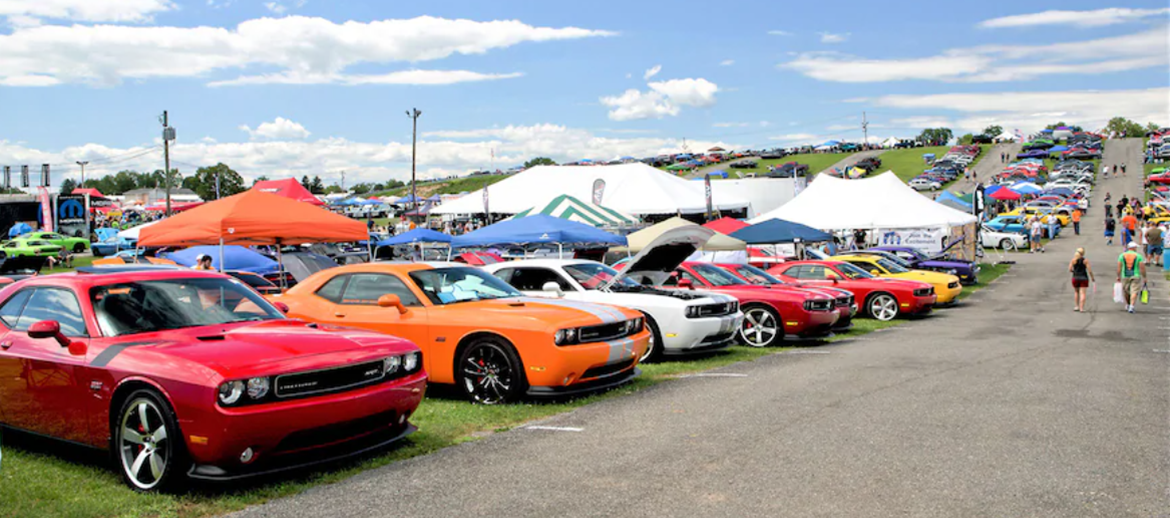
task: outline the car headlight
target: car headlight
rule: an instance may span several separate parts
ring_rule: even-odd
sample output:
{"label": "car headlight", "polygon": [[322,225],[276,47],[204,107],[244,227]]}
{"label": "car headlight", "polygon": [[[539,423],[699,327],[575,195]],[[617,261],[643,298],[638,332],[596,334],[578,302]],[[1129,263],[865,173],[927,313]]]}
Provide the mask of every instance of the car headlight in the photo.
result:
{"label": "car headlight", "polygon": [[402,364],[402,356],[391,356],[384,359],[384,373],[387,375],[393,375],[398,371]]}
{"label": "car headlight", "polygon": [[568,329],[563,329],[559,330],[554,333],[554,343],[557,345],[567,345],[575,343],[577,339],[578,332],[576,328],[570,328]]}
{"label": "car headlight", "polygon": [[407,372],[415,372],[420,366],[420,359],[421,353],[417,352],[412,352],[407,354],[403,358],[403,369]]}
{"label": "car headlight", "polygon": [[266,377],[256,377],[248,380],[246,384],[246,392],[250,399],[257,400],[263,399],[268,394],[270,386],[269,379]]}
{"label": "car headlight", "polygon": [[686,309],[685,316],[688,318],[698,318],[700,315],[700,306],[687,306]]}
{"label": "car headlight", "polygon": [[245,385],[243,381],[231,381],[222,383],[219,387],[218,398],[220,403],[226,405],[232,405],[239,401],[245,390]]}
{"label": "car headlight", "polygon": [[957,270],[955,269],[949,269],[946,274],[955,275],[957,274]]}

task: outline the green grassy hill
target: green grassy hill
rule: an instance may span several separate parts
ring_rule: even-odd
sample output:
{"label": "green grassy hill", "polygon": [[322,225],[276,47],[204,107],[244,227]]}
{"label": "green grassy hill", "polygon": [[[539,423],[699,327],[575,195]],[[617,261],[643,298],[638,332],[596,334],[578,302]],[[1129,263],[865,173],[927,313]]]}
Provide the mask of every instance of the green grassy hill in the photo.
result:
{"label": "green grassy hill", "polygon": [[[471,192],[481,189],[486,185],[492,184],[509,177],[511,175],[498,174],[461,177],[459,178],[424,183],[420,182],[417,186],[417,193],[421,198],[437,194],[457,194],[463,192]],[[375,192],[369,196],[406,196],[411,189],[407,186],[400,188]]]}

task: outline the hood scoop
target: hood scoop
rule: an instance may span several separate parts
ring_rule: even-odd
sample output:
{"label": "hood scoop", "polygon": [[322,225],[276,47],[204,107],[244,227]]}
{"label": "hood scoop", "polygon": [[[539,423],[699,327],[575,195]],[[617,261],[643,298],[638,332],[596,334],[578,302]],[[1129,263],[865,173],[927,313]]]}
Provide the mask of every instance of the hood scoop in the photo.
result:
{"label": "hood scoop", "polygon": [[521,301],[510,301],[507,306],[514,307],[525,307],[525,302]]}
{"label": "hood scoop", "polygon": [[211,335],[195,337],[200,341],[205,341],[203,342],[214,341],[224,341],[225,339],[224,335],[220,334],[216,335]]}

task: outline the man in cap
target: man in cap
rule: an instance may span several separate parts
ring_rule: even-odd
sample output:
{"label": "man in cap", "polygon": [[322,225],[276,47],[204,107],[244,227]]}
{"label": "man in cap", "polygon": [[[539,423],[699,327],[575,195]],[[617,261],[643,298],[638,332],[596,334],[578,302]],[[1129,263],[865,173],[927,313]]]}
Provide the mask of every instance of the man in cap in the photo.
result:
{"label": "man in cap", "polygon": [[1119,256],[1117,271],[1117,282],[1122,283],[1122,290],[1127,312],[1134,313],[1134,305],[1142,287],[1145,283],[1146,277],[1146,266],[1144,258],[1137,251],[1138,245],[1134,242],[1130,241],[1127,246],[1127,250]]}

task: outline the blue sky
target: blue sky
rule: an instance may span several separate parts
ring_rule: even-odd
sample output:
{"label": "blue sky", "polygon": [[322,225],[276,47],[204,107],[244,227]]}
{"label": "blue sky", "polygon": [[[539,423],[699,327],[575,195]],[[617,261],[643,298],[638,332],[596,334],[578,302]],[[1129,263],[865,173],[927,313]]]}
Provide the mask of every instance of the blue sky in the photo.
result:
{"label": "blue sky", "polygon": [[159,167],[157,114],[167,108],[180,137],[174,152],[181,172],[221,160],[249,177],[313,174],[374,181],[409,174],[410,124],[404,110],[420,108],[420,169],[425,176],[446,176],[489,166],[493,149],[502,167],[540,154],[563,160],[652,154],[679,149],[685,137],[692,150],[716,144],[738,147],[773,147],[838,138],[861,140],[860,112],[867,111],[873,138],[914,136],[925,126],[946,125],[961,133],[994,123],[1028,132],[1059,119],[1092,127],[1115,115],[1170,124],[1170,52],[1166,45],[1168,12],[1166,2],[982,2],[977,9],[946,2],[634,2],[438,1],[414,3],[342,0],[30,0],[0,7],[0,164],[93,162],[92,174]]}

